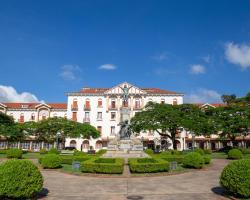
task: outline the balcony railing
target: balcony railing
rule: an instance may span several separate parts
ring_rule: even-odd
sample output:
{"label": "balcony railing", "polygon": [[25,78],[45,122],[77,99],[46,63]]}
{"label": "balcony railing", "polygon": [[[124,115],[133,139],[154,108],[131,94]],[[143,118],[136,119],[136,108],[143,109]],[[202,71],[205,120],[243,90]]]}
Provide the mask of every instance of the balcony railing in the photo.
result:
{"label": "balcony railing", "polygon": [[91,110],[91,106],[89,105],[84,105],[84,110]]}
{"label": "balcony railing", "polygon": [[78,110],[78,106],[76,105],[72,105],[71,108],[72,111],[77,111]]}
{"label": "balcony railing", "polygon": [[90,123],[90,119],[91,118],[87,117],[83,119],[83,122],[86,123]]}

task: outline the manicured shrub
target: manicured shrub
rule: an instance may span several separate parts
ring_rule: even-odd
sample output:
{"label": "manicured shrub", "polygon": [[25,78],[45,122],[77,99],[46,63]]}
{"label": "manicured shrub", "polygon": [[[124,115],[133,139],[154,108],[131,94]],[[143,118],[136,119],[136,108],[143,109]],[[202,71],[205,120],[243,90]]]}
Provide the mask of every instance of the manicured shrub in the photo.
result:
{"label": "manicured shrub", "polygon": [[240,149],[239,150],[244,154],[250,154],[250,148],[242,148]]}
{"label": "manicured shrub", "polygon": [[204,159],[200,154],[196,152],[194,152],[186,154],[183,160],[183,166],[187,168],[202,168],[204,164]]}
{"label": "manicured shrub", "polygon": [[42,190],[43,184],[43,178],[39,170],[38,169],[31,161],[27,160],[18,160],[12,159],[14,160],[9,160],[5,162],[0,165],[0,198],[3,199],[7,198],[26,199],[33,197],[34,195]]}
{"label": "manicured shrub", "polygon": [[102,155],[106,153],[108,151],[106,149],[102,149],[100,150],[95,154],[99,155]]}
{"label": "manicured shrub", "polygon": [[205,165],[206,164],[210,164],[211,160],[211,156],[209,155],[204,155],[203,157]]}
{"label": "manicured shrub", "polygon": [[169,170],[169,162],[166,161],[161,159],[147,158],[131,158],[130,157],[129,162],[130,171],[136,173],[144,173],[161,172],[165,172]]}
{"label": "manicured shrub", "polygon": [[0,149],[0,154],[6,154],[8,149]]}
{"label": "manicured shrub", "polygon": [[223,187],[236,195],[238,195],[245,198],[249,198],[250,196],[250,159],[241,159],[243,160],[234,161],[227,165],[223,170],[220,177],[220,183]]}
{"label": "manicured shrub", "polygon": [[59,154],[60,152],[55,148],[51,148],[48,152],[48,154]]}
{"label": "manicured shrub", "polygon": [[85,156],[88,155],[84,152],[78,150],[74,150],[74,151],[73,155],[76,156]]}
{"label": "manicured shrub", "polygon": [[41,155],[49,153],[48,152],[45,148],[41,148],[43,149],[40,149],[40,153]]}
{"label": "manicured shrub", "polygon": [[5,154],[7,154],[7,158],[14,158],[21,159],[22,158],[22,154],[23,154],[22,150],[16,148],[12,148],[6,151],[8,152]]}
{"label": "manicured shrub", "polygon": [[212,154],[212,150],[210,149],[204,149],[204,153],[207,154]]}
{"label": "manicured shrub", "polygon": [[179,164],[183,163],[184,155],[167,155],[165,156],[161,156],[160,158],[169,162],[171,162],[175,161]]}
{"label": "manicured shrub", "polygon": [[171,150],[171,154],[174,155],[182,155],[182,151],[175,150]]}
{"label": "manicured shrub", "polygon": [[228,154],[228,159],[239,159],[243,158],[243,155],[241,151],[237,149],[233,149],[229,151]]}
{"label": "manicured shrub", "polygon": [[115,174],[119,174],[123,172],[123,170],[124,160],[120,158],[93,158],[91,159],[90,159],[81,163],[81,170],[82,172],[93,173],[100,173]]}
{"label": "manicured shrub", "polygon": [[151,149],[146,149],[145,152],[146,153],[150,155],[154,153],[155,152]]}
{"label": "manicured shrub", "polygon": [[205,154],[203,149],[198,148],[194,150],[196,151],[194,152],[198,153],[203,156]]}
{"label": "manicured shrub", "polygon": [[67,164],[71,165],[73,161],[77,161],[82,162],[90,159],[90,157],[88,156],[82,157],[84,156],[80,156],[64,155],[62,156],[61,154],[60,157],[62,161],[61,163],[63,164]]}
{"label": "manicured shrub", "polygon": [[42,159],[41,157],[41,164],[43,168],[52,169],[56,168],[60,168],[62,163],[62,160],[59,155],[53,154],[49,154],[45,155]]}

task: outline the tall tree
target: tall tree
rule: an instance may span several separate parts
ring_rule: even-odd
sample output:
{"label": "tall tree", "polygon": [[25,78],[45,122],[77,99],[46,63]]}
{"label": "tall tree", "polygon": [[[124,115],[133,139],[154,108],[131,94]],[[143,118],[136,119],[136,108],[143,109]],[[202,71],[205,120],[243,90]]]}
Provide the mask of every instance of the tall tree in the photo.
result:
{"label": "tall tree", "polygon": [[222,101],[228,105],[229,105],[235,102],[236,98],[236,95],[234,94],[230,94],[232,95],[222,95],[221,97]]}

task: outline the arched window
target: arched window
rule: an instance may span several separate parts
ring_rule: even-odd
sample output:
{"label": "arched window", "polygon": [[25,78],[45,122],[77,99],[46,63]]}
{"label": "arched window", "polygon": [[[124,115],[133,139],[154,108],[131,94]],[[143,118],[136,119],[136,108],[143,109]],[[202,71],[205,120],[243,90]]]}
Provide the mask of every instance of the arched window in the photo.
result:
{"label": "arched window", "polygon": [[140,109],[140,101],[141,100],[137,99],[135,101],[135,109]]}
{"label": "arched window", "polygon": [[111,102],[111,108],[116,108],[116,103],[115,99],[112,99]]}
{"label": "arched window", "polygon": [[42,120],[45,120],[46,118],[46,114],[44,112],[42,115]]}
{"label": "arched window", "polygon": [[102,147],[102,141],[98,140],[97,142],[96,140],[95,148],[97,149],[101,149]]}
{"label": "arched window", "polygon": [[173,101],[173,105],[177,105],[178,103],[176,98],[174,98]]}
{"label": "arched window", "polygon": [[76,149],[76,141],[75,140],[71,140],[70,143],[70,147],[75,147]]}
{"label": "arched window", "polygon": [[88,140],[84,140],[82,144],[82,148],[85,149],[89,149],[89,141]]}
{"label": "arched window", "polygon": [[90,108],[90,100],[88,99],[85,100],[85,104],[84,108],[89,110]]}
{"label": "arched window", "polygon": [[161,104],[165,104],[165,99],[161,99]]}

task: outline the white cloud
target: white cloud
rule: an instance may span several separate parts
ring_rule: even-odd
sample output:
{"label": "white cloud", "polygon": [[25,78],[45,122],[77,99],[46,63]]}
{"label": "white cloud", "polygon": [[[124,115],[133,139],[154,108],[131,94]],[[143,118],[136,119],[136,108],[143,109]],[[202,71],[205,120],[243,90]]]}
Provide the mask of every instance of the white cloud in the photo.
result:
{"label": "white cloud", "polygon": [[168,57],[168,53],[167,52],[163,52],[154,56],[152,56],[152,60],[153,59],[157,61],[162,61],[167,59]]}
{"label": "white cloud", "polygon": [[233,64],[238,65],[244,70],[245,69],[250,68],[250,46],[249,46],[245,44],[235,44],[231,42],[232,43],[227,43],[225,46],[225,54],[226,58],[229,62]]}
{"label": "white cloud", "polygon": [[76,73],[82,70],[80,68],[78,65],[65,65],[61,67],[61,71],[62,70],[60,74],[58,75],[61,77],[65,80],[73,80],[77,79]]}
{"label": "white cloud", "polygon": [[206,70],[205,66],[197,64],[193,65],[192,65],[190,69],[190,73],[193,74],[203,74],[207,71]]}
{"label": "white cloud", "polygon": [[221,94],[214,90],[204,89],[203,87],[192,92],[191,93],[184,96],[184,102],[187,103],[220,103],[221,101]]}
{"label": "white cloud", "polygon": [[24,92],[20,93],[17,92],[16,89],[11,86],[8,86],[0,85],[0,102],[39,102],[38,98],[35,95],[28,92]]}
{"label": "white cloud", "polygon": [[113,64],[104,64],[100,66],[99,69],[108,70],[115,70],[117,67]]}

